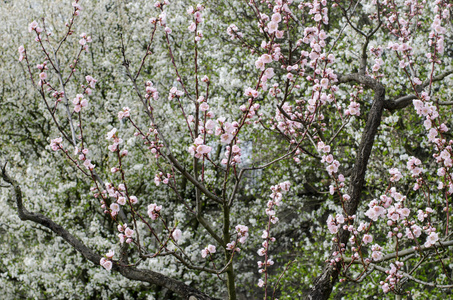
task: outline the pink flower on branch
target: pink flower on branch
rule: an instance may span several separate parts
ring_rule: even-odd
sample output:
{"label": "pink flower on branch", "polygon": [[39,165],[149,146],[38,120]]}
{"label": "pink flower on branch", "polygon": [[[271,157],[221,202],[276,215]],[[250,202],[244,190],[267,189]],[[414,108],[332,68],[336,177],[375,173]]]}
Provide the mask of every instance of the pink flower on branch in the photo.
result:
{"label": "pink flower on branch", "polygon": [[201,251],[201,254],[204,259],[208,254],[214,254],[216,251],[216,247],[213,245],[209,244],[206,248]]}

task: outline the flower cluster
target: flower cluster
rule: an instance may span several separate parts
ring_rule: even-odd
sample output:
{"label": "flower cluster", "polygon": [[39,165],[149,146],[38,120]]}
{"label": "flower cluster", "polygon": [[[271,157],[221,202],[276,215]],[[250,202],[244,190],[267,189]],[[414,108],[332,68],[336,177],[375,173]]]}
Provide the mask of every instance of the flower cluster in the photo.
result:
{"label": "flower cluster", "polygon": [[88,52],[88,43],[91,43],[92,41],[92,40],[91,36],[87,36],[87,34],[85,33],[83,33],[80,35],[81,39],[80,38],[79,43],[82,47],[82,49]]}
{"label": "flower cluster", "polygon": [[22,44],[21,47],[20,45],[18,49],[19,55],[19,62],[20,62],[24,59],[26,55],[26,51],[24,46]]}
{"label": "flower cluster", "polygon": [[183,94],[184,96],[184,92],[179,90],[175,87],[172,87],[169,92],[168,100],[171,100],[177,97],[178,98],[182,96]]}
{"label": "flower cluster", "polygon": [[83,98],[83,94],[77,94],[75,98],[73,99],[72,103],[75,105],[74,110],[77,113],[81,111],[82,107],[86,107],[88,104],[88,103],[87,99]]}
{"label": "flower cluster", "polygon": [[[246,106],[247,105],[242,105],[238,108],[245,113],[247,113],[247,116],[245,116],[249,119],[253,118],[256,114],[260,106],[258,103],[256,103],[252,105]],[[251,104],[251,100],[250,103]]]}
{"label": "flower cluster", "polygon": [[47,78],[47,73],[44,71],[48,69],[46,60],[43,64],[39,64],[35,67],[41,71],[39,75],[39,81],[40,79],[39,85],[41,86]]}
{"label": "flower cluster", "polygon": [[407,163],[407,167],[411,173],[412,175],[412,177],[418,177],[423,171],[423,169],[418,166],[422,164],[421,163],[420,159],[416,158],[412,156],[413,157],[410,157]]}
{"label": "flower cluster", "polygon": [[155,182],[156,186],[159,186],[161,182],[165,184],[168,184],[169,182],[169,180],[172,176],[168,172],[166,176],[163,172],[160,172],[156,174],[154,178],[154,184]]}
{"label": "flower cluster", "polygon": [[343,215],[341,214],[339,214],[334,217],[331,215],[328,216],[327,223],[328,230],[329,230],[331,234],[336,234],[338,231],[340,227],[345,221],[345,219]]}
{"label": "flower cluster", "polygon": [[105,253],[105,257],[101,258],[100,263],[100,265],[106,269],[106,270],[110,271],[112,268],[113,264],[111,260],[112,259],[114,255],[114,251],[112,250],[110,250],[106,255]]}
{"label": "flower cluster", "polygon": [[226,117],[221,117],[217,119],[217,120],[219,124],[215,131],[215,135],[220,135],[220,140],[222,144],[227,144],[231,143],[231,142],[235,136],[237,129],[240,125],[235,121],[231,123],[226,121]]}
{"label": "flower cluster", "polygon": [[96,84],[97,80],[92,77],[93,76],[87,75],[85,78],[88,84],[88,86],[83,85],[81,86],[85,89],[85,93],[88,95],[90,95],[92,94],[92,90],[90,89],[94,89]]}
{"label": "flower cluster", "polygon": [[246,87],[244,91],[244,95],[249,97],[256,98],[259,96],[259,92],[256,90],[249,87]]}
{"label": "flower cluster", "polygon": [[213,245],[209,244],[206,248],[201,251],[202,258],[204,258],[209,254],[214,254],[216,251],[216,247]]}
{"label": "flower cluster", "polygon": [[153,83],[151,81],[147,81],[145,85],[146,87],[146,91],[145,98],[148,99],[153,98],[154,100],[158,100],[159,98],[159,94],[156,88],[154,86],[153,88]]}
{"label": "flower cluster", "polygon": [[72,4],[72,5],[74,9],[74,15],[77,16],[79,15],[81,10],[82,10],[82,8],[79,3],[79,0],[75,0]]}
{"label": "flower cluster", "polygon": [[[263,75],[261,77],[261,82],[259,83],[259,87],[263,89],[265,91],[269,90],[268,89],[267,83],[269,79],[273,78],[275,74],[273,68],[266,68],[264,71]],[[277,52],[277,51],[272,53],[273,57],[278,57],[280,56],[280,52],[279,51]]]}
{"label": "flower cluster", "polygon": [[[437,233],[432,231],[428,236],[426,242],[425,241],[424,246],[428,248],[435,244],[439,239],[439,237]],[[435,230],[433,227],[432,230]]]}
{"label": "flower cluster", "polygon": [[389,171],[389,173],[393,176],[390,179],[391,182],[397,182],[403,177],[400,171],[396,168],[391,168]]}
{"label": "flower cluster", "polygon": [[240,243],[244,244],[249,235],[248,231],[249,231],[248,227],[244,225],[237,225],[235,228],[237,232],[238,236],[239,239],[238,239]]}
{"label": "flower cluster", "polygon": [[124,141],[122,139],[118,137],[116,128],[113,128],[112,130],[108,132],[107,137],[106,139],[108,140],[112,139],[113,140],[113,144],[108,146],[108,149],[112,152],[114,152],[118,150],[118,146]]}
{"label": "flower cluster", "polygon": [[[127,203],[127,199],[128,197],[130,204],[134,204],[138,203],[138,200],[136,196],[128,196],[125,191],[126,191],[126,186],[123,184],[119,184],[117,189],[112,185],[114,184],[109,183],[105,183],[106,190],[102,193],[107,193],[109,197],[116,199],[116,202],[111,203],[110,208],[110,212],[112,216],[113,216],[117,215],[119,211],[121,206],[125,205]],[[106,208],[104,200],[102,201],[102,208]]]}
{"label": "flower cluster", "polygon": [[274,119],[277,123],[275,126],[275,122],[271,121],[274,125],[272,128],[276,127],[277,128],[282,132],[287,135],[292,136],[296,136],[298,131],[302,126],[301,122],[293,121],[292,120],[293,117],[297,117],[293,113],[293,108],[290,104],[284,103],[282,107],[283,112],[290,118],[288,118],[278,109],[276,110],[276,114]]}
{"label": "flower cluster", "polygon": [[204,9],[204,7],[200,4],[198,4],[195,9],[191,6],[187,9],[187,13],[191,15],[193,15],[194,21],[188,26],[189,31],[193,32],[197,30],[197,32],[196,33],[195,42],[196,42],[200,41],[203,36],[201,32],[199,31],[197,29],[198,25],[199,24],[203,22],[202,14],[201,13]]}
{"label": "flower cluster", "polygon": [[383,280],[380,282],[383,292],[386,293],[395,288],[400,280],[403,276],[402,274],[398,272],[404,265],[404,263],[395,260],[395,264],[391,263],[390,266],[390,270],[385,271],[388,275],[384,282]]}
{"label": "flower cluster", "polygon": [[236,247],[237,245],[237,241],[238,241],[242,244],[244,244],[246,241],[249,235],[248,231],[249,231],[248,227],[244,225],[238,225],[235,227],[237,234],[237,239],[236,241],[232,241],[226,245],[226,249],[232,251],[240,252],[240,248]]}
{"label": "flower cluster", "polygon": [[258,59],[255,63],[256,68],[260,69],[260,70],[264,71],[266,67],[266,64],[271,63],[273,60],[271,55],[267,54],[263,54],[262,56],[258,58]]}
{"label": "flower cluster", "polygon": [[62,146],[62,141],[63,141],[61,137],[57,138],[52,140],[51,141],[50,145],[52,150],[55,151],[57,151],[64,148]]}
{"label": "flower cluster", "polygon": [[322,158],[321,162],[325,162],[327,165],[326,169],[328,173],[332,176],[336,173],[337,173],[340,165],[339,161],[335,160],[332,154],[329,154],[331,150],[330,146],[321,141],[320,140],[317,144],[317,149],[320,154],[322,154]]}
{"label": "flower cluster", "polygon": [[232,24],[228,26],[227,30],[227,34],[230,36],[231,40],[238,39],[236,38],[241,38],[243,37],[243,33],[239,31],[238,27],[236,25]]}
{"label": "flower cluster", "polygon": [[199,108],[200,111],[205,112],[209,110],[209,104],[208,106],[207,101],[204,96],[200,96],[197,100],[198,103],[200,103]]}
{"label": "flower cluster", "polygon": [[202,136],[198,136],[194,141],[194,144],[189,147],[188,150],[189,154],[199,159],[206,155],[208,155],[211,151],[212,149],[213,148],[204,144],[204,140]]}
{"label": "flower cluster", "polygon": [[372,252],[371,256],[374,261],[378,261],[382,259],[383,257],[383,253],[381,252],[382,248],[378,244],[374,244],[371,248]]}
{"label": "flower cluster", "polygon": [[122,245],[125,241],[127,243],[131,243],[133,240],[133,236],[135,232],[133,229],[129,228],[127,224],[122,224],[124,225],[119,224],[117,227],[118,231],[120,232],[118,235],[120,242]]}
{"label": "flower cluster", "polygon": [[354,101],[351,101],[349,105],[347,110],[345,111],[345,115],[351,115],[360,116],[360,104]]}
{"label": "flower cluster", "polygon": [[155,220],[160,216],[161,208],[162,210],[162,205],[157,205],[154,203],[149,205],[148,206],[148,213],[149,217],[153,220]]}
{"label": "flower cluster", "polygon": [[384,74],[380,74],[379,71],[384,64],[384,62],[381,57],[383,53],[383,48],[379,46],[380,47],[371,47],[370,50],[371,54],[375,57],[375,63],[372,67],[373,77],[374,78],[382,77],[383,75]]}
{"label": "flower cluster", "polygon": [[123,107],[123,109],[122,110],[118,112],[118,116],[119,120],[122,120],[124,118],[129,118],[130,116],[130,108],[128,107]]}
{"label": "flower cluster", "polygon": [[32,21],[29,25],[28,27],[28,31],[31,32],[35,31],[38,35],[39,37],[39,35],[43,30],[42,28],[37,25],[39,25],[36,21]]}
{"label": "flower cluster", "polygon": [[75,148],[74,154],[77,155],[78,153],[79,155],[78,158],[80,161],[83,161],[83,165],[89,170],[92,171],[95,167],[95,165],[91,163],[91,160],[87,158],[87,155],[89,151],[88,149],[82,149],[79,154],[79,149],[80,148],[76,147]]}
{"label": "flower cluster", "polygon": [[[258,261],[259,273],[267,273],[268,267],[274,264],[273,260],[269,258],[269,247],[271,242],[275,242],[277,240],[270,235],[270,225],[278,222],[275,209],[281,205],[283,194],[289,191],[291,185],[289,181],[286,181],[279,184],[272,186],[271,189],[272,193],[270,195],[271,199],[267,203],[267,207],[265,211],[268,218],[268,225],[266,230],[263,230],[262,238],[264,239],[262,246],[257,252],[259,256],[264,256],[264,261]],[[262,287],[267,285],[267,275],[264,282],[261,278],[258,283],[258,286]]]}
{"label": "flower cluster", "polygon": [[234,165],[239,164],[242,162],[241,159],[241,148],[237,145],[233,145],[233,146],[231,149],[230,146],[228,146],[226,147],[225,156],[227,158],[223,158],[221,162],[221,164],[226,165],[228,164],[228,159],[230,158],[230,154],[231,154],[230,165]]}

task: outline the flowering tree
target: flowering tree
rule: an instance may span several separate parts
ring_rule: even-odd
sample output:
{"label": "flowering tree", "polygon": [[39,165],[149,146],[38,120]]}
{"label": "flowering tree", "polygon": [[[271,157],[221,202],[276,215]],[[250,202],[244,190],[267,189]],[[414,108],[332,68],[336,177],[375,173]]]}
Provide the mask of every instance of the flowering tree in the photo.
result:
{"label": "flowering tree", "polygon": [[[5,223],[13,224],[16,217],[62,239],[54,252],[56,266],[74,265],[76,260],[92,262],[81,268],[73,267],[58,271],[82,278],[62,295],[48,279],[36,286],[22,273],[28,269],[50,273],[31,253],[4,251],[13,262],[16,255],[24,255],[24,267],[17,262],[2,265],[3,286],[28,296],[29,291],[15,289],[14,281],[22,281],[55,297],[72,297],[71,289],[83,289],[88,297],[141,297],[201,299],[253,297],[266,299],[304,297],[310,299],[327,299],[333,293],[353,297],[386,293],[398,294],[442,293],[453,287],[451,275],[450,202],[453,186],[449,113],[451,109],[451,54],[445,46],[452,40],[449,1],[396,0],[368,1],[252,1],[241,3],[145,3],[100,1],[92,4],[76,0],[71,7],[52,7],[37,3],[38,8],[49,7],[40,19],[28,20],[28,38],[22,36],[18,48],[20,80],[7,83],[12,91],[19,81],[32,91],[26,115],[5,110],[2,126],[10,126],[2,153],[2,183],[3,200],[13,197],[15,204],[2,200],[6,211],[15,208],[16,215],[5,217]],[[7,240],[19,229],[6,225]],[[50,242],[39,237],[35,252]],[[37,228],[19,228],[25,237]],[[5,97],[3,106],[16,105]],[[136,282],[152,284],[151,289]]]}

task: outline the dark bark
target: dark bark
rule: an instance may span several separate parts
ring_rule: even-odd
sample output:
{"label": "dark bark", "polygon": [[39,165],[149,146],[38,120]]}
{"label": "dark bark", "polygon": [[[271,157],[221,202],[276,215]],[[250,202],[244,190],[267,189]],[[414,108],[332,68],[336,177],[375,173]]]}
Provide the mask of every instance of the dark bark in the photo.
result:
{"label": "dark bark", "polygon": [[[30,221],[39,224],[48,228],[56,234],[61,237],[83,256],[94,264],[100,266],[100,260],[102,256],[96,253],[77,238],[71,234],[64,228],[45,216],[37,213],[30,212],[24,208],[22,200],[22,192],[19,184],[6,173],[6,163],[2,169],[2,178],[12,186],[12,191],[17,205],[18,215],[22,221]],[[111,271],[117,271],[125,277],[131,280],[135,280],[145,282],[163,287],[181,296],[185,299],[196,300],[209,300],[216,299],[205,294],[198,290],[179,281],[156,272],[149,270],[141,269],[133,267],[122,266],[114,263]]]}
{"label": "dark bark", "polygon": [[[384,108],[385,96],[385,89],[383,85],[370,77],[356,73],[347,75],[339,76],[339,83],[355,82],[366,86],[374,91],[373,103],[368,115],[367,123],[363,132],[360,145],[357,151],[357,156],[351,176],[350,185],[348,191],[350,197],[349,201],[345,201],[344,206],[345,210],[348,215],[354,215],[360,203],[360,198],[365,181],[365,176],[368,162],[372,149],[375,137],[377,133],[381,120],[382,113]],[[328,262],[323,271],[315,280],[307,298],[317,300],[328,299],[332,291],[333,286],[337,282],[340,268],[340,263],[332,267]],[[340,243],[347,244],[349,237],[349,231],[341,230],[339,231]]]}

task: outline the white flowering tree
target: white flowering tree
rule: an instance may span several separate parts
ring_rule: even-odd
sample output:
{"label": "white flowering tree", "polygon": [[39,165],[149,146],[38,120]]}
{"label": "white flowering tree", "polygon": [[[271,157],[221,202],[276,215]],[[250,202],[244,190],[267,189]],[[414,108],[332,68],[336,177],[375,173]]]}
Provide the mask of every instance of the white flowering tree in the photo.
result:
{"label": "white flowering tree", "polygon": [[65,298],[194,299],[288,298],[327,299],[332,295],[354,299],[387,294],[422,296],[446,294],[453,287],[451,246],[450,201],[453,190],[451,119],[452,30],[451,5],[447,0],[301,1],[189,2],[75,1],[71,6],[57,1],[7,2],[0,10],[8,24],[3,34],[2,54],[1,143],[1,243],[0,285],[8,298]]}

